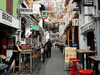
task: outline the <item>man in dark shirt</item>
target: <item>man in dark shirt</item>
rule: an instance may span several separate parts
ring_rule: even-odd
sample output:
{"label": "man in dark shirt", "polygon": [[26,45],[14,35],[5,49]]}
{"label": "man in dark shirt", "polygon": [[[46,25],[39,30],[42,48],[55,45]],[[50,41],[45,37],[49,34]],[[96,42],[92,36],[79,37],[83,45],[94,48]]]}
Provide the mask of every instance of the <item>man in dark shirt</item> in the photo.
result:
{"label": "man in dark shirt", "polygon": [[19,54],[22,50],[21,51],[22,47],[20,46],[20,42],[18,40],[17,43],[13,48],[13,53],[8,64],[8,66],[6,70],[8,71],[8,69],[9,69],[11,65],[14,60],[15,59],[17,66],[19,63]]}
{"label": "man in dark shirt", "polygon": [[50,59],[51,55],[51,50],[52,44],[49,38],[48,41],[44,46],[44,48],[47,44],[47,59],[49,57]]}

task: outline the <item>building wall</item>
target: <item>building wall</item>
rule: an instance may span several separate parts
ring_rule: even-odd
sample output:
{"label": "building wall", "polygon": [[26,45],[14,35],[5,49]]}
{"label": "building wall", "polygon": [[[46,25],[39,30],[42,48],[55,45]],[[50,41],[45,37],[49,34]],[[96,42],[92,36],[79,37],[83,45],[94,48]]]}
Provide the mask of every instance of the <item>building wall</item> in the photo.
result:
{"label": "building wall", "polygon": [[28,37],[30,34],[30,27],[29,22],[30,21],[26,20],[25,27],[25,37]]}
{"label": "building wall", "polygon": [[20,0],[13,0],[13,15],[16,19],[17,17],[17,15],[16,11],[18,7],[18,1]]}
{"label": "building wall", "polygon": [[64,31],[65,27],[65,25],[59,25],[59,37],[61,37]]}
{"label": "building wall", "polygon": [[[18,5],[18,1],[20,0],[13,0],[13,8],[12,12],[14,17],[17,18],[17,14],[16,12]],[[0,2],[0,9],[4,10],[5,12],[6,10],[6,0],[2,0],[2,2]]]}
{"label": "building wall", "polygon": [[2,2],[0,2],[0,9],[1,9],[5,11],[6,11],[6,0],[2,0]]}
{"label": "building wall", "polygon": [[[85,26],[90,22],[94,22],[93,25],[95,26],[95,30],[97,31],[94,32],[94,29],[92,30],[94,33],[94,35],[96,38],[96,40],[93,40],[96,42],[96,46],[95,51],[97,51],[97,55],[100,55],[100,32],[99,34],[100,30],[100,19],[99,19],[95,21],[92,20],[94,19],[89,16],[84,16],[84,14],[94,14],[95,16],[99,16],[97,12],[98,12],[98,4],[97,0],[94,0],[94,5],[96,6],[96,10],[94,7],[83,7],[82,1],[81,4],[81,14],[79,14],[79,21],[80,25],[79,23],[80,27],[80,30],[79,28],[80,32],[80,49],[88,49],[87,42],[87,33],[92,31],[89,31],[88,31],[84,33],[82,33],[82,27]],[[95,14],[95,12],[96,12],[96,13]],[[95,32],[96,32],[96,33],[95,34]]]}

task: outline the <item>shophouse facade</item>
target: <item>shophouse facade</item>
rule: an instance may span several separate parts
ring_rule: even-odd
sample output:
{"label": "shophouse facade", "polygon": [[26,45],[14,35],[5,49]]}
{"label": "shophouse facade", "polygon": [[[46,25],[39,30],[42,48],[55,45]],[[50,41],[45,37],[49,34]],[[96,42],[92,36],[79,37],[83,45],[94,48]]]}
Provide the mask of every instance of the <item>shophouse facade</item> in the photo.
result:
{"label": "shophouse facade", "polygon": [[78,4],[80,8],[80,13],[78,10],[79,16],[79,25],[80,39],[80,49],[88,49],[92,50],[97,51],[97,54],[95,55],[100,55],[100,46],[99,48],[100,42],[100,38],[99,40],[100,32],[99,34],[100,30],[100,26],[99,23],[100,25],[99,12],[99,5],[100,1],[98,0],[92,0],[93,2],[93,4],[84,5],[86,4],[82,1],[84,0],[81,0],[77,2],[78,1],[76,1]]}
{"label": "shophouse facade", "polygon": [[0,35],[1,33],[0,42],[0,54],[7,55],[5,56],[11,55],[12,52],[10,51],[13,49],[13,45],[15,44],[18,39],[18,34],[17,30],[19,30],[19,19],[18,21],[16,12],[17,4],[15,3],[18,3],[18,0],[14,1],[16,0],[12,1],[14,0],[3,0],[0,4]]}
{"label": "shophouse facade", "polygon": [[[100,35],[100,28],[99,30],[100,26],[100,17],[99,19],[100,15],[99,16],[100,12],[100,5],[99,7],[100,1],[98,0],[94,0],[90,1],[90,6],[88,2],[87,4],[83,2],[85,1],[83,0],[66,0],[65,5],[66,3],[67,8],[66,15],[67,16],[66,21],[66,26],[65,30],[66,34],[66,41],[67,39],[66,43],[71,47],[73,47],[73,43],[75,47],[74,41],[75,42],[76,40],[78,43],[76,47],[78,48],[76,49],[88,49],[92,50],[97,51],[97,54],[95,54],[99,56],[100,54],[100,45],[99,47],[100,43],[100,37],[99,39]],[[71,27],[74,28],[74,36],[73,33],[73,28],[71,32],[70,28],[71,23],[70,19],[71,21],[70,17],[67,17],[71,15],[71,16],[74,14],[67,13],[67,11],[70,12],[69,9],[71,9],[71,6],[69,8],[69,5],[71,5],[73,6],[72,9],[78,16],[77,18],[79,19],[79,26]],[[79,58],[82,59],[82,57],[83,56],[77,55],[81,57]],[[78,34],[78,39],[76,39],[76,38]],[[74,17],[75,19],[75,14]],[[68,24],[69,22],[69,26]]]}

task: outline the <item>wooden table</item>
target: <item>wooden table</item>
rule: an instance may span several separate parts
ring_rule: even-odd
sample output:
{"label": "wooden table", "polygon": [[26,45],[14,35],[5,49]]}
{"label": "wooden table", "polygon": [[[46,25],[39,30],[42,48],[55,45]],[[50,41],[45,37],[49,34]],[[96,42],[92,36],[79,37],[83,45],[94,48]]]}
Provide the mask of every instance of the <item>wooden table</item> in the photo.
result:
{"label": "wooden table", "polygon": [[76,52],[82,54],[83,56],[82,60],[83,62],[83,69],[88,69],[88,54],[92,54],[97,52],[95,51],[89,50],[85,50],[81,49],[80,50],[76,50]]}
{"label": "wooden table", "polygon": [[[38,68],[38,74],[41,66],[41,55],[45,52],[41,52],[38,54],[34,54],[34,55],[29,57],[29,58],[36,59],[37,59],[37,62],[34,62],[38,65],[34,68],[33,69],[34,70],[37,66]],[[33,67],[34,67],[34,63],[33,62]]]}
{"label": "wooden table", "polygon": [[89,56],[90,60],[89,58],[89,64],[90,68],[88,69],[91,69],[91,60],[95,61],[94,66],[96,67],[95,71],[96,69],[96,75],[97,75],[98,71],[98,63],[100,63],[100,56]]}
{"label": "wooden table", "polygon": [[[34,52],[34,50],[23,50],[23,51],[19,53],[19,70],[23,70],[23,64],[22,62],[22,67],[21,65],[21,58],[20,58],[22,54],[26,54],[24,55],[29,54],[31,55],[29,56],[32,56]],[[32,58],[30,58],[30,73],[32,73]],[[23,62],[23,59],[22,61]]]}

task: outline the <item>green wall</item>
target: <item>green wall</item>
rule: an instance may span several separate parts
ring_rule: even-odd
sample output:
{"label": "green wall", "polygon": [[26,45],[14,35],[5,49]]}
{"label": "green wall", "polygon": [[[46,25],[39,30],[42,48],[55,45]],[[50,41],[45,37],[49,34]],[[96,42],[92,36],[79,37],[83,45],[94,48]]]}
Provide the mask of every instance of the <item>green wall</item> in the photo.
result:
{"label": "green wall", "polygon": [[2,0],[0,3],[0,9],[4,10],[5,12],[6,10],[6,0]]}
{"label": "green wall", "polygon": [[[17,17],[17,15],[16,10],[18,6],[18,1],[20,0],[13,0],[13,15],[16,19]],[[5,11],[6,11],[6,0],[2,0],[0,3],[0,9],[1,9]]]}
{"label": "green wall", "polygon": [[13,0],[13,15],[16,19],[17,18],[17,14],[16,12],[18,5],[18,1],[20,0]]}

